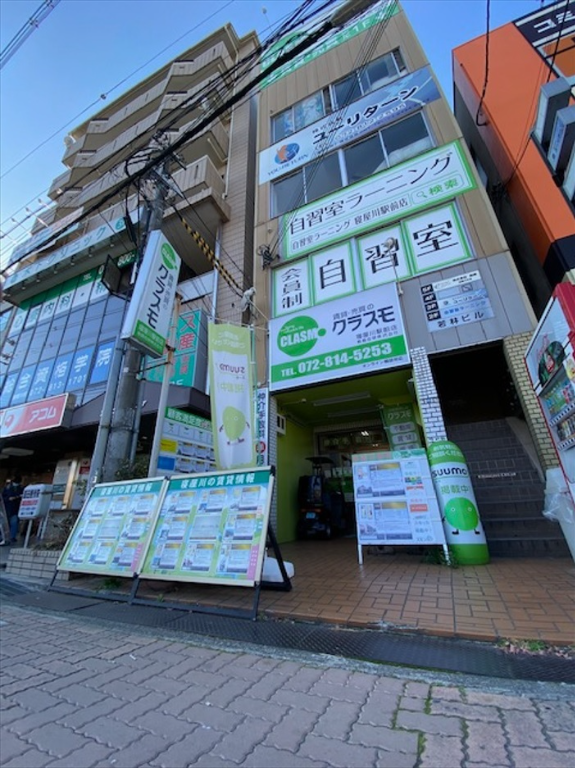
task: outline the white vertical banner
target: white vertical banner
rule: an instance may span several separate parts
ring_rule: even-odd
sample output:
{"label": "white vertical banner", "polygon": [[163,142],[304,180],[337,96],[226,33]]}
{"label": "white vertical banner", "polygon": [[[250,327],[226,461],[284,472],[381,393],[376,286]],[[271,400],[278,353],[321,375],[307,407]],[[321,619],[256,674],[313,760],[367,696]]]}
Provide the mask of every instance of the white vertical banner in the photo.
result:
{"label": "white vertical banner", "polygon": [[208,328],[209,369],[211,408],[215,459],[217,469],[232,469],[256,466],[254,397],[252,367],[252,339],[250,329],[228,324],[219,324],[209,323]]}
{"label": "white vertical banner", "polygon": [[257,466],[267,466],[269,462],[269,388],[266,386],[262,387],[258,387],[256,393],[256,413],[257,423],[256,442]]}
{"label": "white vertical banner", "polygon": [[122,339],[127,339],[131,345],[154,358],[162,357],[168,339],[181,260],[169,242],[159,229],[151,233],[149,237],[121,334]]}

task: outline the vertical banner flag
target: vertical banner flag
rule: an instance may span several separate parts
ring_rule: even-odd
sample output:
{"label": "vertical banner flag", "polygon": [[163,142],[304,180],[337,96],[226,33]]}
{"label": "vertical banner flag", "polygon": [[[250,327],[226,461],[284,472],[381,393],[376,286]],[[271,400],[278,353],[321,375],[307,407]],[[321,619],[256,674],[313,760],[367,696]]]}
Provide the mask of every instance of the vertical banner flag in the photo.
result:
{"label": "vertical banner flag", "polygon": [[252,354],[251,333],[249,329],[227,324],[217,324],[209,323],[208,330],[209,367],[212,424],[216,467],[221,470],[255,466],[254,398],[252,376]]}

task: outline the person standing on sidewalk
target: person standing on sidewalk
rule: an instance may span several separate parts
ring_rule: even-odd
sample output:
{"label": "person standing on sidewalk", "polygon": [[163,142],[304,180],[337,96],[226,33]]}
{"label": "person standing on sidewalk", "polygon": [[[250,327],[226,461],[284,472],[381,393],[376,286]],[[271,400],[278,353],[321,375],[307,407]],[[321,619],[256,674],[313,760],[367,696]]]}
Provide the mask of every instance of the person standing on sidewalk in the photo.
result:
{"label": "person standing on sidewalk", "polygon": [[16,474],[12,480],[8,479],[2,492],[2,497],[9,524],[10,537],[11,543],[16,543],[18,534],[18,514],[22,497],[23,489],[21,482],[21,477]]}

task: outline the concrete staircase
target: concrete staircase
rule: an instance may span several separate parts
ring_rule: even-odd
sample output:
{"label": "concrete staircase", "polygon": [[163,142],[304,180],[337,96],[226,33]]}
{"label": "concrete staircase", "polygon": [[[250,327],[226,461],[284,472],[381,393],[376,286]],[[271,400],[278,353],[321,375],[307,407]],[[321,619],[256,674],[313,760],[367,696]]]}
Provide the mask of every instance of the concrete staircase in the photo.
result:
{"label": "concrete staircase", "polygon": [[570,552],[559,524],[549,520],[542,515],[545,486],[522,441],[506,419],[500,419],[473,423],[447,425],[448,438],[460,448],[466,458],[491,556],[520,557],[570,557]]}

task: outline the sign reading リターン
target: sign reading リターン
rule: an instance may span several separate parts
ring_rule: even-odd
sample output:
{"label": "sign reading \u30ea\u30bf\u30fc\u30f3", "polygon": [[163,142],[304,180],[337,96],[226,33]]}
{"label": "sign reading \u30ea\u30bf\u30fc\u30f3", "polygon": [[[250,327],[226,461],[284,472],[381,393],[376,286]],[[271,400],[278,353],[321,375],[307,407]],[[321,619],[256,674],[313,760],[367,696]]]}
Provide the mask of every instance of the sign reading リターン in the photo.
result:
{"label": "sign reading \u30ea\u30bf\u30fc\u30f3", "polygon": [[164,477],[141,480],[103,484],[94,487],[82,509],[58,562],[58,570],[131,577],[138,572],[165,487]]}
{"label": "sign reading \u30ea\u30bf\u30fc\u30f3", "polygon": [[[259,184],[265,183],[281,177],[339,147],[356,140],[398,119],[421,109],[423,105],[438,99],[440,94],[430,70],[426,67],[409,74],[365,95],[360,99],[296,132],[260,152],[259,159]],[[285,153],[286,145],[292,150]]]}
{"label": "sign reading \u30ea\u30bf\u30fc\u30f3", "polygon": [[204,474],[191,477],[173,476],[170,480],[140,575],[150,578],[249,586],[254,586],[260,579],[267,534],[273,479],[270,467],[263,467],[254,470]]}

